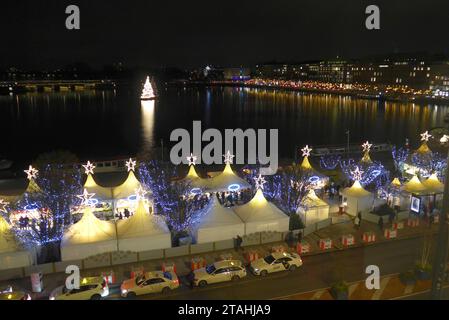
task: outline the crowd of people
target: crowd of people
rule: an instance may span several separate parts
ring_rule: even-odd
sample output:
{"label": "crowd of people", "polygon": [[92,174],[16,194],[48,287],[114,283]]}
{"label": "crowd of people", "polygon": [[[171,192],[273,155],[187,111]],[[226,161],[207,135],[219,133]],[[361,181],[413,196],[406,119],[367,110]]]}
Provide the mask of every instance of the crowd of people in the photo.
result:
{"label": "crowd of people", "polygon": [[121,211],[118,208],[115,215],[116,219],[120,220],[127,219],[133,215],[135,213],[130,211],[126,207],[125,209]]}
{"label": "crowd of people", "polygon": [[244,189],[244,190],[232,192],[231,191],[223,192],[217,192],[217,196],[219,201],[222,205],[226,207],[230,207],[243,204],[251,200],[253,196],[251,189]]}

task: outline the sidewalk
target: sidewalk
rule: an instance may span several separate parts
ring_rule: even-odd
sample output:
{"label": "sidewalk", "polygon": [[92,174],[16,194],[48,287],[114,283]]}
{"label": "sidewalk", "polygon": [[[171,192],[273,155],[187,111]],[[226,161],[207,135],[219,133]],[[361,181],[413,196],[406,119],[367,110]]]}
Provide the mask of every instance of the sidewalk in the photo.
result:
{"label": "sidewalk", "polygon": [[[348,217],[347,221],[329,226],[313,233],[303,238],[303,241],[307,241],[310,245],[311,252],[303,254],[301,256],[307,256],[365,246],[369,246],[388,241],[394,241],[421,236],[431,228],[421,223],[416,227],[410,227],[404,226],[404,229],[398,230],[398,237],[394,239],[386,239],[376,224],[365,221],[362,224],[360,230],[355,229],[352,221]],[[246,262],[245,254],[249,252],[257,253],[259,257],[263,257],[273,251],[273,247],[282,246],[288,251],[295,251],[297,248],[289,248],[285,242],[278,242],[263,245],[243,247],[243,250],[237,252],[233,249],[177,257],[173,258],[152,260],[143,262],[118,265],[85,270],[80,271],[82,276],[97,276],[103,273],[109,273],[113,270],[115,277],[115,284],[119,284],[124,280],[130,278],[132,270],[143,268],[144,271],[161,270],[163,262],[174,263],[176,267],[176,271],[179,276],[185,276],[191,272],[191,258],[200,257],[204,259],[206,263],[212,263],[221,259],[221,256],[232,256],[233,259],[238,259]],[[44,275],[43,281],[44,285],[44,291],[40,293],[32,293],[32,299],[47,297],[54,288],[64,284],[67,275],[61,272]],[[27,291],[31,291],[31,282],[29,277],[19,279],[0,282],[0,287],[6,285],[11,285],[15,288],[19,288]],[[346,247],[341,243],[341,235],[350,234],[354,235],[356,244]],[[368,231],[376,233],[376,241],[372,243],[364,243],[362,240],[362,233]],[[333,246],[331,249],[321,250],[318,243],[322,238],[329,238],[333,240]],[[330,297],[324,292],[320,294],[314,292],[315,298],[325,299]],[[436,224],[431,227],[433,233],[437,231],[438,224]]]}
{"label": "sidewalk", "polygon": [[[425,292],[431,289],[431,280],[417,280],[415,284],[407,286],[401,282],[398,274],[381,277],[380,282],[380,289],[374,289],[370,290],[366,288],[365,281],[354,282],[349,284],[349,300],[385,300],[394,299],[418,293]],[[323,288],[318,290],[282,297],[277,298],[276,300],[335,300],[330,293],[330,288]]]}

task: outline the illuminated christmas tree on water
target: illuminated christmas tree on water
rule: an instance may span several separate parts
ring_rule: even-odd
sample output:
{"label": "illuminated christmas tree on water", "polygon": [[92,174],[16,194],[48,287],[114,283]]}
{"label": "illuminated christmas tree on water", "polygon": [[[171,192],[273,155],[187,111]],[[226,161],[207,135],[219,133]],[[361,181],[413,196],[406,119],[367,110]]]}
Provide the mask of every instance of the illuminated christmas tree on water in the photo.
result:
{"label": "illuminated christmas tree on water", "polygon": [[148,75],[147,77],[144,86],[143,90],[142,91],[141,100],[152,100],[156,98],[155,94],[154,93],[153,88],[151,84]]}

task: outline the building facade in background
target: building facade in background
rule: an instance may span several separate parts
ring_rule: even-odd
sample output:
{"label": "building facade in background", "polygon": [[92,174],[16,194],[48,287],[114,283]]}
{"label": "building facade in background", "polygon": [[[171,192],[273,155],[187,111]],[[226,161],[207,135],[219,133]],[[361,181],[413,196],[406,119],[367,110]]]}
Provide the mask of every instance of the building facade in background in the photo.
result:
{"label": "building facade in background", "polygon": [[449,96],[449,60],[447,57],[427,56],[421,58],[409,56],[397,56],[391,57],[376,58],[369,60],[348,60],[338,59],[323,61],[317,61],[298,63],[275,63],[257,64],[253,72],[255,77],[259,78],[302,81],[312,81],[347,84],[361,84],[398,87],[399,86],[408,87],[417,90],[431,90],[436,95]]}

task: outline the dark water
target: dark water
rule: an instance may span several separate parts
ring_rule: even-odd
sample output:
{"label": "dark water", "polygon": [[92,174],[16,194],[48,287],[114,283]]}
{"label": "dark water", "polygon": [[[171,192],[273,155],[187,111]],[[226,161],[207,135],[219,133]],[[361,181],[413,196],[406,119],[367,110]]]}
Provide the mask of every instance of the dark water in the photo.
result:
{"label": "dark water", "polygon": [[321,94],[312,94],[255,89],[227,88],[214,87],[210,88],[171,88],[159,90],[160,99],[142,106],[139,97],[139,88],[114,91],[51,93],[38,93],[13,96],[0,96],[0,134],[1,138],[0,157],[16,160],[31,160],[41,153],[57,149],[69,149],[83,159],[103,159],[120,156],[133,156],[142,150],[160,146],[162,138],[168,148],[170,132],[176,128],[185,128],[192,131],[192,120],[201,120],[203,129],[210,127],[219,129],[232,128],[279,128],[279,149],[281,157],[294,157],[295,146],[309,145],[346,144],[346,129],[350,130],[350,143],[358,143],[367,139],[373,142],[391,142],[402,145],[407,137],[414,146],[419,142],[419,133],[442,124],[444,116],[449,110],[447,106],[423,105],[374,101]]}

